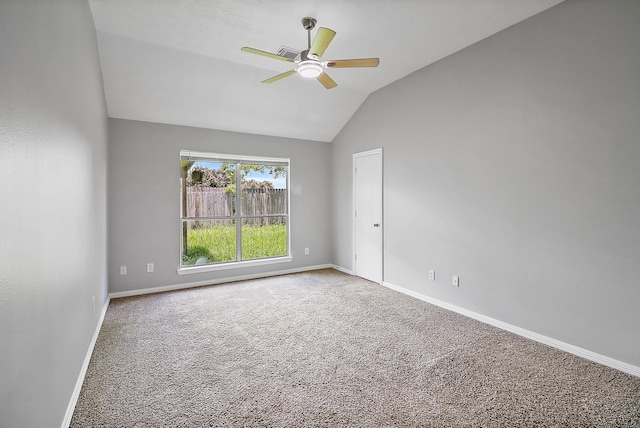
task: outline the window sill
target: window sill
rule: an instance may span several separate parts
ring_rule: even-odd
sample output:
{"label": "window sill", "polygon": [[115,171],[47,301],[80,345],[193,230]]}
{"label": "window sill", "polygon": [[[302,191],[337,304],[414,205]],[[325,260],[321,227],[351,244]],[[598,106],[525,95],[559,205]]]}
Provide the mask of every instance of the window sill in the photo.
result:
{"label": "window sill", "polygon": [[208,265],[194,266],[182,267],[177,269],[178,275],[194,274],[199,273],[232,269],[251,267],[255,266],[266,265],[290,262],[294,259],[290,256],[286,256],[284,257],[271,258],[236,262],[224,263]]}

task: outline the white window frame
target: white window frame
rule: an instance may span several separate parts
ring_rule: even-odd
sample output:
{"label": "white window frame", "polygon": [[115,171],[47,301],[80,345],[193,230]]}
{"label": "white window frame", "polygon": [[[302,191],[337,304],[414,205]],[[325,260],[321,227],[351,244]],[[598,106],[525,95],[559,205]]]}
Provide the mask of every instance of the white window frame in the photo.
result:
{"label": "white window frame", "polygon": [[[291,255],[291,226],[290,181],[290,158],[282,158],[224,154],[186,150],[180,150],[180,160],[209,161],[215,161],[232,163],[269,164],[282,164],[287,166],[286,181],[286,214],[278,215],[286,217],[287,254],[282,256],[245,260],[240,260],[241,252],[241,231],[242,219],[248,217],[242,215],[239,201],[241,189],[241,175],[237,170],[236,177],[236,212],[232,218],[236,221],[236,260],[211,264],[182,266],[182,233],[180,234],[179,267],[176,272],[180,275],[240,268],[290,262],[294,259]],[[182,221],[191,218],[185,217],[180,209],[179,230],[182,230]],[[197,219],[209,219],[206,217]]]}

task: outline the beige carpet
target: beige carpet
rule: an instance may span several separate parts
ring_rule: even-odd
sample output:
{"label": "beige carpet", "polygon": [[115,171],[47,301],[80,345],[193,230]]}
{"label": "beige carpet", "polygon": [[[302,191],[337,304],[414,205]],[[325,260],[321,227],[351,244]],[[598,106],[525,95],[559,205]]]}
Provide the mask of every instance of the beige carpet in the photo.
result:
{"label": "beige carpet", "polygon": [[640,379],[537,343],[412,298],[364,280],[330,270],[310,272],[145,296],[111,300],[70,426],[77,427],[159,427],[246,426],[331,427],[335,426],[506,427],[640,427]]}

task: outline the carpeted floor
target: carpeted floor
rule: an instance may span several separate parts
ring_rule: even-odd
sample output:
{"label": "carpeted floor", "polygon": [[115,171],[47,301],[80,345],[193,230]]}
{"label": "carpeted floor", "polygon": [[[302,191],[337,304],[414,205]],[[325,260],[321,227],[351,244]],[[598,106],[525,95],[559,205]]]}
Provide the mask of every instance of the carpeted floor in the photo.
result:
{"label": "carpeted floor", "polygon": [[338,426],[503,427],[640,427],[640,378],[608,368],[448,311],[363,280],[332,270],[317,271],[159,294],[111,300],[72,420],[71,427],[157,427],[247,426],[328,427]]}

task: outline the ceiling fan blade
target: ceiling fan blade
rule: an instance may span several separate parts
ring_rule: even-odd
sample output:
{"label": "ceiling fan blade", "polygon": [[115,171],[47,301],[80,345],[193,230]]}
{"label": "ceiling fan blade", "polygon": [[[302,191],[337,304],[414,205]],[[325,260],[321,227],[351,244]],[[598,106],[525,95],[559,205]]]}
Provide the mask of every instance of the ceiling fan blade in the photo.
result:
{"label": "ceiling fan blade", "polygon": [[379,58],[363,58],[359,59],[332,60],[324,62],[326,67],[335,68],[340,68],[363,67],[377,67],[379,64]]}
{"label": "ceiling fan blade", "polygon": [[333,88],[337,86],[337,83],[330,78],[327,74],[323,72],[317,78],[317,79],[327,89],[329,89]]}
{"label": "ceiling fan blade", "polygon": [[279,80],[289,76],[296,73],[296,71],[294,70],[290,70],[286,72],[285,72],[270,78],[263,81],[261,82],[264,83],[272,83]]}
{"label": "ceiling fan blade", "polygon": [[309,50],[309,54],[315,55],[319,58],[323,55],[325,51],[335,36],[336,32],[328,28],[320,27]]}
{"label": "ceiling fan blade", "polygon": [[248,47],[242,47],[241,50],[248,53],[251,53],[279,60],[289,62],[294,62],[294,60],[292,59],[281,56],[275,54],[260,50]]}

